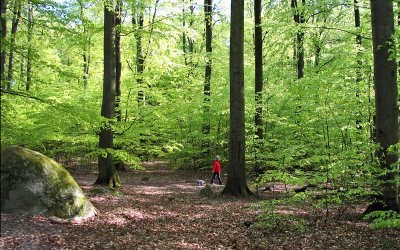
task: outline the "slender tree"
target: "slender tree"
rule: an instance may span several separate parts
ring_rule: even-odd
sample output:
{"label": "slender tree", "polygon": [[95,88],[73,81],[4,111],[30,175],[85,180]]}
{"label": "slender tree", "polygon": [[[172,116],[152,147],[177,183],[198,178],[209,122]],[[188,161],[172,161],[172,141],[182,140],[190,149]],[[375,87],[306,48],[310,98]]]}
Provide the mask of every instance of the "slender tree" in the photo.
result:
{"label": "slender tree", "polygon": [[14,55],[16,43],[16,35],[21,15],[21,1],[15,1],[14,4],[13,11],[13,15],[11,31],[11,37],[9,55],[8,71],[7,84],[7,88],[11,90],[11,87],[14,76],[13,77],[14,71],[13,73],[14,67]]}
{"label": "slender tree", "polygon": [[[362,37],[360,33],[361,22],[360,11],[359,2],[358,0],[354,0],[354,16],[355,26],[357,30],[356,38],[357,52],[358,57],[360,57],[361,53],[362,41]],[[358,84],[362,79],[361,78],[361,74],[360,70],[362,66],[362,62],[360,58],[358,58],[357,63],[359,67],[357,69],[357,80]]]}
{"label": "slender tree", "polygon": [[[400,29],[400,0],[397,0],[398,6],[398,14],[397,19],[398,17],[397,24],[399,27]],[[399,76],[397,77],[400,77],[400,59],[399,57],[398,66],[398,72]]]}
{"label": "slender tree", "polygon": [[[362,38],[360,32],[362,31],[360,30],[361,24],[360,9],[358,0],[354,0],[354,15],[355,27],[357,30],[356,38],[357,54],[357,58],[356,79],[356,97],[359,101],[361,88],[360,85],[362,81],[362,75],[361,71],[362,67],[362,62],[361,58],[362,54]],[[356,119],[356,127],[359,131],[362,127],[361,122],[361,112],[357,110]]]}
{"label": "slender tree", "polygon": [[115,21],[114,4],[113,0],[108,0],[105,2],[104,15],[104,68],[103,91],[103,96],[101,114],[107,120],[101,129],[99,137],[99,145],[105,152],[98,157],[98,161],[99,170],[98,177],[96,181],[96,184],[109,186],[115,188],[121,187],[119,176],[114,166],[112,153],[108,151],[113,149],[113,139],[112,120],[115,114],[115,86],[116,78],[115,43]]}
{"label": "slender tree", "polygon": [[21,85],[25,84],[26,87],[25,77],[26,79],[26,73],[25,58],[25,56],[26,58],[24,49],[21,49],[20,62],[20,77]]}
{"label": "slender tree", "polygon": [[[195,6],[193,2],[193,0],[189,0],[190,4],[189,9],[190,9],[189,22],[189,28],[193,28],[195,15],[194,14]],[[193,62],[194,44],[194,39],[191,37],[189,37],[188,40],[188,46],[190,57],[190,63],[191,65],[195,64]]]}
{"label": "slender tree", "polygon": [[83,62],[83,81],[84,89],[87,89],[89,75],[90,63],[90,37],[89,32],[87,26],[87,20],[85,19],[84,12],[84,3],[80,0],[79,0],[80,10],[80,17],[82,22],[83,30],[83,35],[84,39],[83,46],[82,54]]}
{"label": "slender tree", "polygon": [[31,86],[32,78],[32,52],[33,48],[32,43],[33,34],[34,22],[33,17],[34,19],[33,3],[29,0],[28,7],[28,30],[27,34],[28,40],[28,46],[26,59],[27,59],[26,79],[26,91],[29,91]]}
{"label": "slender tree", "polygon": [[205,56],[206,64],[205,70],[204,87],[204,107],[203,109],[204,115],[203,134],[208,135],[210,132],[210,121],[208,120],[210,109],[209,104],[210,106],[211,84],[212,62],[211,54],[212,52],[212,0],[204,0],[204,4],[205,26],[205,30],[206,52],[206,58]]}
{"label": "slender tree", "polygon": [[391,54],[395,49],[393,40],[394,30],[393,0],[371,0],[371,14],[373,45],[374,67],[375,104],[376,116],[376,140],[380,147],[377,153],[382,171],[386,172],[383,178],[384,182],[382,200],[390,209],[400,212],[399,195],[398,185],[394,181],[397,174],[392,171],[388,171],[398,164],[399,155],[397,151],[391,152],[387,149],[391,146],[399,143],[399,120],[397,76],[397,63],[395,59]]}
{"label": "slender tree", "polygon": [[116,69],[116,114],[117,120],[119,123],[122,119],[122,113],[120,109],[121,99],[121,72],[122,68],[121,57],[121,36],[122,14],[122,0],[117,0],[116,9],[116,15],[115,24],[116,28],[115,39],[115,47]]}
{"label": "slender tree", "polygon": [[244,97],[244,17],[244,0],[231,0],[231,16],[230,39],[230,130],[229,153],[228,178],[223,193],[246,197],[252,194],[247,185],[245,163],[245,112],[244,108],[245,104]]}
{"label": "slender tree", "polygon": [[297,79],[301,79],[304,75],[304,31],[302,31],[302,27],[299,27],[301,24],[305,23],[304,13],[305,1],[306,0],[301,0],[302,2],[302,6],[299,6],[298,1],[296,0],[291,0],[291,7],[293,11],[294,15],[293,13],[294,20],[297,25],[297,31],[295,43],[295,58],[297,62],[296,64],[297,68]]}
{"label": "slender tree", "polygon": [[[261,10],[262,12],[261,4],[261,0],[254,0],[254,20],[255,24],[254,29],[255,58],[255,114],[255,124],[256,150],[259,151],[262,149],[263,140],[264,136],[263,121],[263,67],[262,63],[263,59],[263,49],[262,45],[263,41],[262,33],[261,20]],[[255,174],[261,174],[261,163],[256,156],[255,163]]]}
{"label": "slender tree", "polygon": [[184,60],[186,66],[188,64],[187,59],[187,45],[186,38],[187,40],[186,22],[186,16],[185,1],[183,1],[182,6],[182,25],[183,29],[182,36],[182,48],[184,55]]}
{"label": "slender tree", "polygon": [[139,105],[145,105],[145,97],[143,87],[143,78],[145,58],[144,55],[142,43],[142,39],[144,24],[144,11],[141,3],[137,2],[133,9],[132,22],[135,30],[136,48],[136,75],[137,73],[136,81],[139,89],[137,98]]}
{"label": "slender tree", "polygon": [[6,49],[5,42],[7,34],[7,25],[6,12],[7,8],[8,0],[5,0],[1,1],[1,10],[0,14],[1,14],[0,18],[1,26],[1,58],[0,71],[1,87],[4,87],[3,84],[5,82],[5,78],[6,58]]}

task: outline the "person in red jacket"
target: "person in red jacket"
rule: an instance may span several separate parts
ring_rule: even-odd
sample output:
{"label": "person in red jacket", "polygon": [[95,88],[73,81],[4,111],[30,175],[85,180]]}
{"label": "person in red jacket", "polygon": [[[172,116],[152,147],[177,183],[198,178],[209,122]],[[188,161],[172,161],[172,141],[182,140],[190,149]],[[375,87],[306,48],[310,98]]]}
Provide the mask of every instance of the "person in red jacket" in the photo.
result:
{"label": "person in red jacket", "polygon": [[220,185],[222,185],[222,182],[220,177],[221,169],[221,165],[219,161],[220,159],[219,155],[218,157],[217,155],[213,162],[213,166],[212,173],[213,171],[213,176],[211,180],[211,184],[213,184],[214,178],[217,177]]}

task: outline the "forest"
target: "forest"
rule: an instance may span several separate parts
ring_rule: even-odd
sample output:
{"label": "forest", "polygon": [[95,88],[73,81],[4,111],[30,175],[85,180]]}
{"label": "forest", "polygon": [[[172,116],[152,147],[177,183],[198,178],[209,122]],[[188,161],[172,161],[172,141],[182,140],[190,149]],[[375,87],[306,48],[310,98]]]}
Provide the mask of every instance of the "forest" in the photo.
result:
{"label": "forest", "polygon": [[[400,244],[400,145],[399,140],[400,0],[245,0],[1,0],[1,149],[16,145],[34,150],[54,159],[69,171],[97,209],[99,215],[86,221],[66,223],[36,215],[13,215],[1,212],[2,226],[0,244],[1,249],[104,249],[306,249],[357,248],[396,249]],[[216,156],[220,157],[222,185],[210,185],[212,165]],[[207,185],[198,186],[199,180],[205,180]]]}

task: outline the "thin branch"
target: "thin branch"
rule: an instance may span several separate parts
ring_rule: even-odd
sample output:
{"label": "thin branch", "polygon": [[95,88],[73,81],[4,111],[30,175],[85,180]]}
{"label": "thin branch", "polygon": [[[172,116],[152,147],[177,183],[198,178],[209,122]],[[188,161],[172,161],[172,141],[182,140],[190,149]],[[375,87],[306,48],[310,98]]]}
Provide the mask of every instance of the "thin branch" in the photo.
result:
{"label": "thin branch", "polygon": [[[150,28],[148,43],[148,44],[143,60],[144,58],[144,62],[145,61],[149,53],[150,49],[151,41],[154,28],[154,25],[152,25],[151,24]],[[155,22],[156,15],[157,11],[158,4],[160,0],[156,0],[153,14],[152,18],[151,23],[152,24]]]}
{"label": "thin branch", "polygon": [[119,133],[115,133],[115,134],[120,136],[125,134],[125,132],[127,132],[135,123],[136,122],[141,118],[143,118],[149,116],[157,111],[153,111],[151,112],[150,112],[143,116],[138,116],[134,119],[132,120],[130,125],[125,129],[121,132]]}
{"label": "thin branch", "polygon": [[17,96],[27,98],[36,100],[47,104],[52,105],[52,104],[53,103],[48,100],[43,99],[39,97],[34,96],[25,92],[21,92],[12,90],[9,90],[1,88],[0,91],[2,96],[3,93]]}
{"label": "thin branch", "polygon": [[[303,28],[310,29],[321,29],[319,28],[330,30],[336,30],[344,32],[350,34],[355,35],[359,35],[359,33],[343,29],[339,28],[331,27],[322,26],[324,27],[312,26],[303,26]],[[361,36],[361,37],[365,39],[372,40],[372,38],[371,37]]]}

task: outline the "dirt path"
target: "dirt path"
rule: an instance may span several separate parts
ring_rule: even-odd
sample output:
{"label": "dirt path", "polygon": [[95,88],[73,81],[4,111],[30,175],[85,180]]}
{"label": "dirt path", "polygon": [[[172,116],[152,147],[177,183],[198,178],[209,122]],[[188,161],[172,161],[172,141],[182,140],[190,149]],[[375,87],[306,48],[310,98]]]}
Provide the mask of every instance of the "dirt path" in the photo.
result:
{"label": "dirt path", "polygon": [[[365,222],[350,218],[323,224],[317,215],[294,208],[286,209],[287,213],[300,214],[304,217],[304,227],[293,226],[291,222],[282,223],[270,228],[260,228],[255,226],[256,217],[261,211],[250,208],[256,204],[256,200],[240,200],[220,196],[209,198],[199,195],[201,188],[197,186],[196,179],[209,179],[208,174],[171,171],[165,163],[161,162],[145,163],[146,171],[129,171],[120,175],[124,186],[119,193],[100,192],[93,193],[94,187],[90,185],[95,181],[96,174],[73,173],[74,177],[88,195],[99,212],[97,216],[81,223],[58,224],[42,216],[21,216],[1,214],[1,232],[0,249],[397,249],[400,244],[400,232],[395,230],[371,230]],[[213,189],[217,192],[223,188],[214,184]]]}

